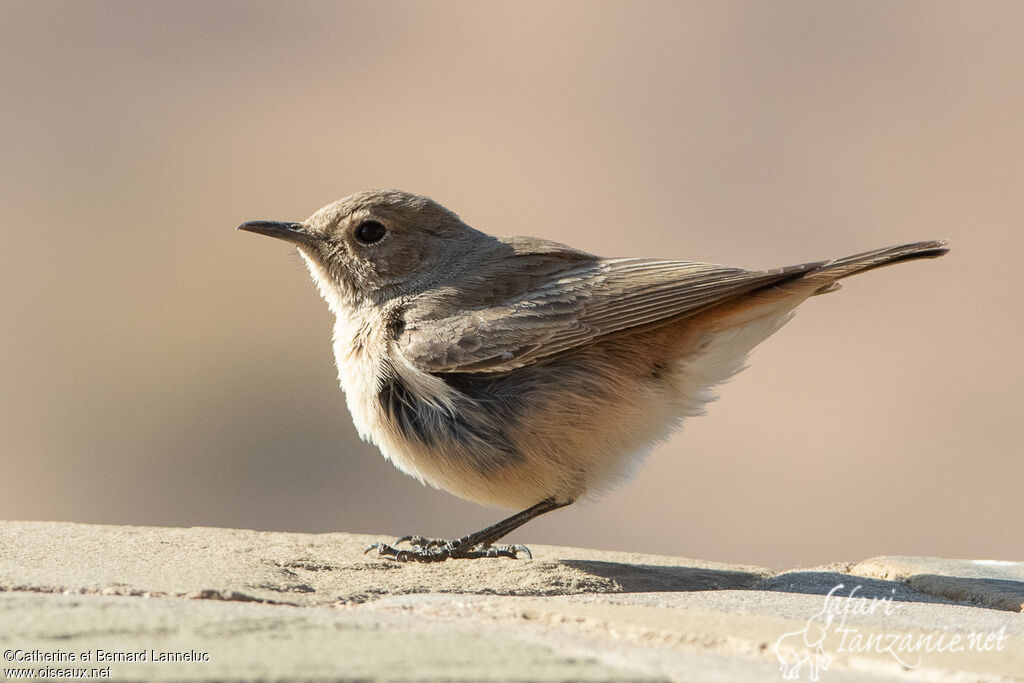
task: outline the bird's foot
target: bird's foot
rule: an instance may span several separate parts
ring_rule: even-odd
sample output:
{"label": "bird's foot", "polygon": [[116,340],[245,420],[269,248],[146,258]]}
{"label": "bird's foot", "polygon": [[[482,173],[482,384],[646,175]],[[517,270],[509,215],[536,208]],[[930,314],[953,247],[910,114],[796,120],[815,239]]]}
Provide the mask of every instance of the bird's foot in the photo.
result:
{"label": "bird's foot", "polygon": [[[522,545],[494,545],[495,542],[537,516],[571,503],[572,501],[557,502],[553,499],[547,499],[477,532],[450,541],[441,539],[429,539],[419,536],[405,536],[396,540],[393,544],[373,543],[364,550],[364,554],[374,550],[380,555],[402,562],[412,561],[421,562],[439,562],[449,559],[471,559],[504,557],[516,559],[521,552],[532,560],[532,555],[527,547]],[[396,547],[406,542],[412,546],[408,549]]]}
{"label": "bird's foot", "polygon": [[[428,539],[421,536],[403,536],[391,544],[375,543],[370,545],[364,550],[364,554],[376,549],[378,554],[402,562],[440,562],[449,559],[471,559],[504,557],[516,559],[521,552],[532,560],[532,555],[525,545],[495,545],[484,543],[471,545],[464,539],[447,540],[443,539]],[[399,544],[409,542],[410,548],[398,548]]]}

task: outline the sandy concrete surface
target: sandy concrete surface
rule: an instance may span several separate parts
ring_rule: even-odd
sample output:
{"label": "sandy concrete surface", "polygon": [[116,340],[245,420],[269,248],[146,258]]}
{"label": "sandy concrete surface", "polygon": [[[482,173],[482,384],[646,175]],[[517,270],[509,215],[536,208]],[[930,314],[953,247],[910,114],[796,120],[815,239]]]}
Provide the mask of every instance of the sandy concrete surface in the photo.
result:
{"label": "sandy concrete surface", "polygon": [[1007,561],[890,557],[783,572],[678,558],[533,545],[534,560],[487,559],[426,565],[400,564],[361,552],[376,537],[348,534],[292,534],[229,529],[107,526],[46,522],[0,522],[0,629],[4,675],[68,676],[155,680],[412,680],[650,680],[715,681],[783,680],[862,681],[1024,681],[1024,563]]}

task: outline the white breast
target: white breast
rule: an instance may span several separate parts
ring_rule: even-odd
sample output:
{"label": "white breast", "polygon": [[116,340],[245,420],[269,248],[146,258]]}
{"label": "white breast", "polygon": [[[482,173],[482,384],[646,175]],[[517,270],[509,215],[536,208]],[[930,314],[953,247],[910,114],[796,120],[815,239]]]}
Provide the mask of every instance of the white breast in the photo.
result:
{"label": "white breast", "polygon": [[378,316],[353,314],[337,316],[334,331],[333,347],[340,384],[346,395],[347,404],[360,437],[368,442],[377,443],[374,435],[378,420],[376,395],[379,390],[379,381],[382,371],[383,350],[386,344],[383,334],[383,326]]}
{"label": "white breast", "polygon": [[378,447],[383,455],[400,470],[436,487],[446,488],[444,478],[437,472],[429,453],[420,445],[412,444],[397,430],[390,427],[379,397],[386,373],[399,373],[410,391],[443,403],[451,390],[439,379],[417,372],[399,359],[389,357],[386,325],[380,313],[351,313],[347,315],[338,315],[335,326],[333,346],[340,384],[345,393],[348,407],[360,437]]}

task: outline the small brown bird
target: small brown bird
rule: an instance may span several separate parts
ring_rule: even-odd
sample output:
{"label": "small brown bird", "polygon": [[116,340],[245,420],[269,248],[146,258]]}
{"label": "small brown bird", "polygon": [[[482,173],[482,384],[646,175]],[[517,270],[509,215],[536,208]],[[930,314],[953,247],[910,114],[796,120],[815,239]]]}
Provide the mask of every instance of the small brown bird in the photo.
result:
{"label": "small brown bird", "polygon": [[302,223],[252,221],[237,228],[292,242],[304,259],[321,294],[336,317],[333,345],[341,384],[357,429],[403,472],[468,500],[524,510],[483,530],[452,541],[410,536],[368,547],[397,560],[437,561],[449,558],[515,557],[527,548],[493,543],[529,520],[629,479],[646,453],[714,398],[712,388],[742,369],[748,352],[787,322],[798,305],[811,296],[836,290],[840,279],[885,265],[946,254],[945,242],[931,241],[884,248],[838,259],[759,271],[689,261],[646,258],[601,258],[558,243],[531,237],[495,237],[477,231],[430,198],[394,190],[375,190],[355,194],[323,208]]}

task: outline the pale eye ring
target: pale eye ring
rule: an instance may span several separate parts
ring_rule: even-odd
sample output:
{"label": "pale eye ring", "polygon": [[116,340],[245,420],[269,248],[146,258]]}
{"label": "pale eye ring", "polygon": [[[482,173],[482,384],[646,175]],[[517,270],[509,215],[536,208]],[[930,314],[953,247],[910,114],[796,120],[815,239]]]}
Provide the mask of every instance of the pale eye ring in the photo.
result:
{"label": "pale eye ring", "polygon": [[368,220],[363,222],[355,229],[354,234],[355,238],[360,242],[364,244],[371,244],[380,241],[388,231],[382,223],[372,220]]}

